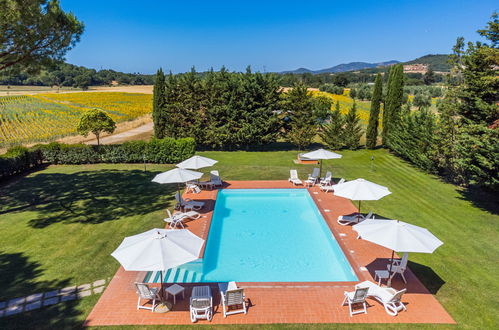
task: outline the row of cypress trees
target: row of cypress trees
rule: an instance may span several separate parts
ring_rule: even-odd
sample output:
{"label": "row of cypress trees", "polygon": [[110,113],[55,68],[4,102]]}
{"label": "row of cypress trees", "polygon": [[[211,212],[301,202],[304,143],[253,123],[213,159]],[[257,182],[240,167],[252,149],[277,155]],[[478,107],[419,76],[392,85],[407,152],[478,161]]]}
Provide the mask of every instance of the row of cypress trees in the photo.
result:
{"label": "row of cypress trees", "polygon": [[276,141],[279,133],[279,119],[277,115],[279,110],[280,88],[277,78],[273,75],[268,74],[252,73],[248,67],[246,73],[232,73],[223,68],[219,72],[210,71],[202,77],[193,70],[180,76],[171,74],[165,76],[162,70],[158,70],[154,88],[153,107],[153,119],[156,138],[170,137],[177,138],[186,137],[193,137],[197,144],[212,148],[229,149],[266,144]]}

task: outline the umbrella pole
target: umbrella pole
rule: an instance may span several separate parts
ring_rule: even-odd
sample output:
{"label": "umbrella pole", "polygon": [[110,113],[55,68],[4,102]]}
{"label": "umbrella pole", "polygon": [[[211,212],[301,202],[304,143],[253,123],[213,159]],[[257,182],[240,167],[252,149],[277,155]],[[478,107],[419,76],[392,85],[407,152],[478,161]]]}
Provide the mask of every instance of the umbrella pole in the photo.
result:
{"label": "umbrella pole", "polygon": [[320,173],[319,177],[322,178],[322,164],[323,160],[320,160]]}
{"label": "umbrella pole", "polygon": [[361,213],[361,200],[359,200],[358,211],[360,215]]}
{"label": "umbrella pole", "polygon": [[392,250],[392,253],[390,261],[389,273],[389,277],[387,281],[387,286],[391,287],[391,282],[392,278],[391,276],[393,263],[394,257],[394,250]]}

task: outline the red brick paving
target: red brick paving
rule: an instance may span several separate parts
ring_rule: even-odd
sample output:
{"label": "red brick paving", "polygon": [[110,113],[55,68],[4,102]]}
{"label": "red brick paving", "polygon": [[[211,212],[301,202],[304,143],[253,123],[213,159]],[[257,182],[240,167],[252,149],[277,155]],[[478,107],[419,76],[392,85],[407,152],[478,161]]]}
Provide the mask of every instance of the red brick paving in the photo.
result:
{"label": "red brick paving", "polygon": [[[219,295],[216,285],[212,285],[214,297],[214,316],[211,324],[252,324],[275,323],[455,323],[451,317],[408,268],[405,274],[408,283],[404,284],[398,275],[392,282],[392,286],[397,289],[405,287],[407,291],[402,300],[407,305],[407,311],[399,313],[396,317],[387,315],[382,305],[374,300],[369,300],[368,314],[357,314],[350,318],[347,306],[340,306],[344,291],[351,291],[356,282],[309,282],[287,283],[237,283],[245,289],[245,293],[250,303],[247,315],[241,314],[231,315],[224,319],[219,302]],[[84,323],[89,326],[108,325],[186,324],[190,324],[188,298],[193,285],[182,284],[186,289],[186,300],[178,300],[172,311],[165,314],[153,313],[146,310],[136,310],[137,297],[133,283],[142,280],[144,272],[125,272],[121,266]],[[356,239],[356,234],[350,226],[339,226],[336,221],[339,215],[357,212],[356,208],[349,200],[319,191],[318,187],[312,187],[309,191],[360,280],[373,280],[374,269],[383,269],[392,251],[361,239]],[[206,240],[208,234],[217,190],[213,190],[187,196],[207,202],[202,219],[186,222],[186,228]],[[299,188],[286,181],[232,181],[226,183],[226,189],[257,188]],[[199,320],[199,324],[209,324],[207,320]],[[360,271],[361,266],[367,267],[368,271]]]}

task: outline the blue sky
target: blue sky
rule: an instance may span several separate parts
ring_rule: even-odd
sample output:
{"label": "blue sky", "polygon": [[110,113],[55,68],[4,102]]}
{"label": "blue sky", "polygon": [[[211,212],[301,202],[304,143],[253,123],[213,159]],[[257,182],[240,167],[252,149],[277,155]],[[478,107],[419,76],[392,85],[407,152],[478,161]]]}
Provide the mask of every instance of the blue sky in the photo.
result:
{"label": "blue sky", "polygon": [[485,25],[493,11],[499,9],[498,1],[464,1],[460,0],[418,1],[319,1],[223,1],[207,0],[203,1],[101,0],[60,0],[64,10],[72,11],[86,26],[81,42],[67,54],[67,62],[97,69],[112,69],[127,72],[154,73],[158,67],[175,72],[184,72],[194,65],[199,72],[212,68],[219,69],[223,64],[230,70],[241,71],[249,64],[256,71],[280,71],[305,67],[311,69],[320,69],[342,63],[356,61],[376,62],[396,59],[404,62],[429,53],[449,53],[458,35],[470,40],[477,40],[478,36],[475,31]]}

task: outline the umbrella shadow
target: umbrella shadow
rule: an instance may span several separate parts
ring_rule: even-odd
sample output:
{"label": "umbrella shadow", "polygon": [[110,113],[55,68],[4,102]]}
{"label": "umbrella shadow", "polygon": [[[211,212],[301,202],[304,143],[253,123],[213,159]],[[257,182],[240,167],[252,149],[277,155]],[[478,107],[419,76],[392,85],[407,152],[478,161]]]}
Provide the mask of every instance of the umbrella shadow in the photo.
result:
{"label": "umbrella shadow", "polygon": [[[424,294],[429,292],[432,294],[436,294],[439,290],[446,282],[429,267],[421,264],[410,261],[408,261],[408,270],[403,274],[407,280],[407,283],[404,283],[400,275],[396,274],[392,279],[391,286],[396,289],[399,290],[406,288],[408,293],[419,293]],[[387,266],[390,262],[390,258],[377,258],[365,266],[371,275],[374,279],[376,270],[387,270]]]}

